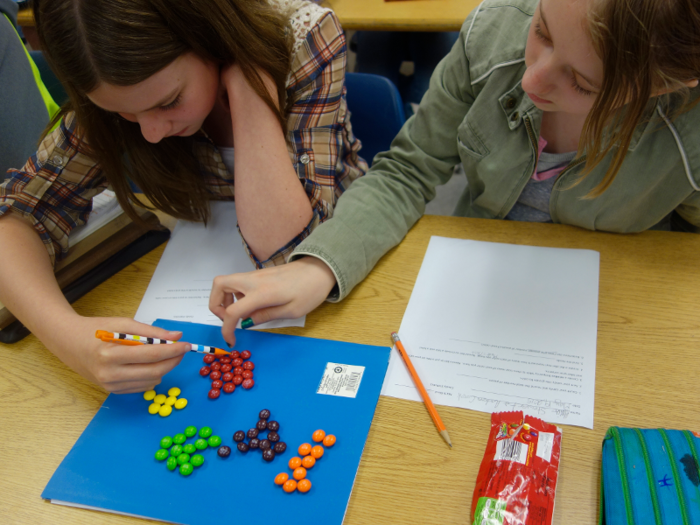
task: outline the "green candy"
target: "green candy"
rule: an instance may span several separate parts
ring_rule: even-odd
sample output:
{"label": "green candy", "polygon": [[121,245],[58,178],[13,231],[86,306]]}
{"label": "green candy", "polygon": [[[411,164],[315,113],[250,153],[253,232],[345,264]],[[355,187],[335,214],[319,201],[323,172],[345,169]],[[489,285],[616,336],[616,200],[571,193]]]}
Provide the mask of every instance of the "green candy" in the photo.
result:
{"label": "green candy", "polygon": [[204,457],[200,454],[196,454],[191,457],[190,462],[193,466],[197,467],[201,466],[204,462]]}
{"label": "green candy", "polygon": [[169,470],[171,471],[175,470],[178,466],[177,459],[174,457],[170,457],[167,461],[166,465]]}
{"label": "green candy", "polygon": [[194,468],[191,463],[185,463],[181,465],[179,470],[181,475],[186,476],[190,475],[193,472]]}
{"label": "green candy", "polygon": [[170,436],[166,436],[161,439],[160,444],[161,448],[166,449],[167,449],[173,444],[173,440]]}
{"label": "green candy", "polygon": [[185,436],[190,437],[191,437],[195,436],[197,432],[197,428],[194,426],[187,426],[184,432]]}
{"label": "green candy", "polygon": [[190,454],[183,453],[177,456],[177,461],[179,465],[182,465],[189,462],[190,458]]}
{"label": "green candy", "polygon": [[174,457],[176,457],[183,453],[183,447],[180,445],[176,444],[171,447],[170,451],[170,455]]}
{"label": "green candy", "polygon": [[194,444],[197,450],[205,450],[208,446],[207,440],[202,438],[196,440]]}
{"label": "green candy", "polygon": [[181,444],[185,442],[187,438],[186,437],[184,434],[179,433],[174,436],[173,441],[177,444]]}
{"label": "green candy", "polygon": [[212,435],[213,431],[210,427],[202,427],[199,431],[199,436],[206,439]]}
{"label": "green candy", "polygon": [[163,449],[159,449],[156,453],[155,455],[155,459],[159,461],[162,461],[168,458],[169,454],[167,450]]}
{"label": "green candy", "polygon": [[214,435],[212,435],[208,440],[208,445],[213,448],[219,447],[221,445],[222,441],[221,437]]}
{"label": "green candy", "polygon": [[184,444],[183,451],[184,453],[189,454],[193,454],[196,450],[196,448],[194,444],[190,443],[185,445]]}

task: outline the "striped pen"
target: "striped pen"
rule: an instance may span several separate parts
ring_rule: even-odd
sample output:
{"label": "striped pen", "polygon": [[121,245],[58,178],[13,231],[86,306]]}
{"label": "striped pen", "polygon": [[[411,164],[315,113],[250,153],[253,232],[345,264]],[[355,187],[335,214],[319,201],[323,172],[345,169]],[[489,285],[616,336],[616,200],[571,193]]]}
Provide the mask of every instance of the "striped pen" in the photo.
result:
{"label": "striped pen", "polygon": [[[175,341],[135,335],[110,332],[101,330],[97,330],[95,336],[102,341],[130,346],[153,344],[174,344]],[[217,347],[200,345],[196,344],[191,344],[191,351],[200,353],[222,355],[229,355],[230,352]]]}

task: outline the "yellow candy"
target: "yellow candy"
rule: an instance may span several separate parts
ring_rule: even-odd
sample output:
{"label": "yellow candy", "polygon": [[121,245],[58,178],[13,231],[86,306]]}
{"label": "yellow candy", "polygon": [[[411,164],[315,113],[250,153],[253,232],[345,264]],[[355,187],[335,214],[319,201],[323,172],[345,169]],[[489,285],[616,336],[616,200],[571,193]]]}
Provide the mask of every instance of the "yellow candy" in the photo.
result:
{"label": "yellow candy", "polygon": [[169,396],[176,397],[180,395],[181,391],[180,389],[176,387],[173,387],[168,390],[168,394]]}
{"label": "yellow candy", "polygon": [[184,408],[186,407],[188,402],[187,399],[183,398],[180,398],[175,402],[174,407],[179,410]]}
{"label": "yellow candy", "polygon": [[155,390],[149,390],[145,392],[144,391],[143,398],[148,401],[149,401],[153,400],[156,396],[156,394]]}
{"label": "yellow candy", "polygon": [[165,401],[165,404],[170,406],[174,405],[177,400],[177,398],[173,396],[170,396],[172,397],[168,397]]}
{"label": "yellow candy", "polygon": [[156,403],[152,403],[154,404],[149,405],[148,410],[150,414],[154,414],[153,415],[158,413],[160,408],[162,406]]}
{"label": "yellow candy", "polygon": [[161,405],[158,412],[161,417],[166,417],[170,415],[172,411],[172,407],[169,405]]}
{"label": "yellow candy", "polygon": [[159,394],[157,395],[156,395],[153,401],[158,404],[161,405],[165,402],[166,398],[167,397],[163,394]]}
{"label": "yellow candy", "polygon": [[524,424],[523,425],[523,430],[527,432],[528,431],[530,430],[530,425],[526,423]]}

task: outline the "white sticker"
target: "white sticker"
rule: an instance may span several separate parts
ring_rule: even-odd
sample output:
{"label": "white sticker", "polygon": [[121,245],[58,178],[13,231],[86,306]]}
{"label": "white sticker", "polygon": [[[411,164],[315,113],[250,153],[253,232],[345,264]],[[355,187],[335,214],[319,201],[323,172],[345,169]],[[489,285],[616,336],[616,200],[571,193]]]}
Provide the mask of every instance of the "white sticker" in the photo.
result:
{"label": "white sticker", "polygon": [[527,463],[528,446],[520,442],[510,439],[502,439],[497,442],[496,454],[495,455],[494,460],[506,460],[520,463],[524,465]]}
{"label": "white sticker", "polygon": [[551,463],[551,457],[553,445],[554,437],[554,433],[540,432],[538,436],[536,455],[546,461]]}
{"label": "white sticker", "polygon": [[339,364],[328,362],[316,393],[321,394],[355,398],[360,386],[365,367],[361,366]]}

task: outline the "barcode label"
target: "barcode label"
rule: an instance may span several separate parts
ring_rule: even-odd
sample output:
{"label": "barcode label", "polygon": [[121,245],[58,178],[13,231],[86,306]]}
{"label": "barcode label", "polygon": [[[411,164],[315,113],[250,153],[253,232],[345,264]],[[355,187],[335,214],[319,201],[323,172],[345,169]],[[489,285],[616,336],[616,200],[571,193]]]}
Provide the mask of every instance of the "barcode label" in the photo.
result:
{"label": "barcode label", "polygon": [[316,392],[320,394],[355,398],[360,387],[361,382],[365,367],[353,365],[347,365],[328,362]]}
{"label": "barcode label", "polygon": [[497,442],[497,447],[494,459],[497,460],[505,460],[517,462],[525,465],[527,460],[528,447],[522,443],[511,439],[504,439]]}

